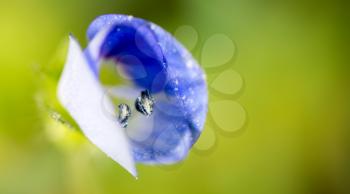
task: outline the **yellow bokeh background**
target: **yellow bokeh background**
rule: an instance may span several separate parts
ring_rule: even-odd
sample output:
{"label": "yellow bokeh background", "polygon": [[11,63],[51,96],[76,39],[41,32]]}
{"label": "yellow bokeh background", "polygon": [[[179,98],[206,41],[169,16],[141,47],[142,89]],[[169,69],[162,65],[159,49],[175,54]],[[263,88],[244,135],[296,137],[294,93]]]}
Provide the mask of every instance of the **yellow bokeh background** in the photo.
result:
{"label": "yellow bokeh background", "polygon": [[[216,0],[172,0],[168,1],[156,0],[134,1],[124,0],[0,0],[0,194],[56,194],[139,193],[204,193],[277,194],[350,193],[350,101],[349,33],[350,7],[347,1],[277,0]],[[43,114],[36,100],[40,80],[35,71],[49,65],[57,54],[57,49],[66,41],[70,32],[74,34],[83,46],[87,44],[85,32],[90,22],[96,17],[108,13],[118,13],[129,14],[155,22],[172,34],[182,25],[192,26],[198,34],[198,40],[191,51],[195,58],[201,61],[202,47],[213,34],[224,34],[235,42],[235,57],[218,69],[207,69],[208,82],[212,82],[217,74],[228,67],[241,75],[243,84],[241,91],[230,99],[245,109],[245,125],[236,133],[224,133],[210,119],[205,127],[215,132],[215,137],[203,138],[203,141],[215,141],[214,147],[207,152],[192,151],[184,162],[171,167],[137,165],[140,179],[136,180],[118,165],[89,143],[79,132],[68,129]],[[228,126],[235,126],[230,121],[230,110],[222,109],[210,114],[221,115]],[[221,97],[210,89],[210,102],[219,101]],[[215,59],[217,55],[214,51],[205,58]]]}

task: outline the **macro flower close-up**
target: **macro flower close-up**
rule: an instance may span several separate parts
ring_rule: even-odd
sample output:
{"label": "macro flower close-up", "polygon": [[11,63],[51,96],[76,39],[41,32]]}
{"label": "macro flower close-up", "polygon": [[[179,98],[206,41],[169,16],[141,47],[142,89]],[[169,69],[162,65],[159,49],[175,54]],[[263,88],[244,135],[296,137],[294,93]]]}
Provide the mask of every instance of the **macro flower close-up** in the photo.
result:
{"label": "macro flower close-up", "polygon": [[190,0],[0,0],[0,194],[113,194],[117,193],[188,194],[349,194],[350,138],[349,42],[349,3],[345,1],[332,1]]}
{"label": "macro flower close-up", "polygon": [[[109,156],[129,171],[132,175],[136,176],[135,162],[149,164],[171,164],[183,160],[200,135],[203,128],[206,116],[208,100],[206,77],[203,71],[187,50],[171,35],[158,26],[145,20],[125,15],[103,15],[93,21],[88,30],[89,45],[83,51],[76,40],[71,35],[67,61],[60,79],[58,89],[58,97],[61,103],[77,123],[87,138]],[[111,97],[105,93],[107,89],[99,80],[99,74],[102,62],[108,60],[114,62],[122,74],[127,78],[119,85],[109,86]],[[112,98],[124,99],[128,104],[119,105],[119,116],[119,123],[116,112],[109,115],[103,110],[112,110],[117,108],[112,102]]]}

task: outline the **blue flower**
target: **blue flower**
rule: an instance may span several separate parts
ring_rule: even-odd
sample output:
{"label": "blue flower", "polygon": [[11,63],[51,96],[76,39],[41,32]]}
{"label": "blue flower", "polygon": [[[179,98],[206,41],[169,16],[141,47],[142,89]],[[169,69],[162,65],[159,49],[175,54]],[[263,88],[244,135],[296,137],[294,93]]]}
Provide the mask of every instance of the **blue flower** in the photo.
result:
{"label": "blue flower", "polygon": [[[70,37],[70,46],[67,61],[58,86],[58,97],[61,103],[75,120],[89,140],[136,177],[135,162],[149,164],[171,164],[183,160],[192,146],[196,141],[201,133],[206,118],[208,98],[205,76],[203,71],[187,50],[168,33],[158,26],[145,20],[124,15],[103,15],[93,21],[87,31],[89,44],[83,52],[74,38]],[[130,80],[119,86],[114,86],[111,90],[114,97],[127,99],[131,106],[142,91],[148,91],[155,98],[153,114],[148,117],[138,112],[133,108],[129,123],[126,129],[122,128],[117,118],[110,117],[103,113],[105,109],[115,109],[110,96],[106,96],[105,88],[99,80],[100,63],[104,60],[113,60]]]}

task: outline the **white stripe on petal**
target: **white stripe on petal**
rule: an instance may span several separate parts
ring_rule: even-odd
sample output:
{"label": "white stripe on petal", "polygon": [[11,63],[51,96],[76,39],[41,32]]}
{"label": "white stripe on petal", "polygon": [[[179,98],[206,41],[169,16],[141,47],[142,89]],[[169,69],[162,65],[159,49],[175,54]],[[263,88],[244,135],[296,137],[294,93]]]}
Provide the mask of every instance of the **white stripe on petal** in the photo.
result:
{"label": "white stripe on petal", "polygon": [[107,28],[103,28],[91,41],[87,47],[85,51],[89,56],[91,61],[90,62],[95,66],[93,66],[95,73],[98,72],[99,72],[100,66],[100,51],[104,41],[111,29],[111,27],[105,27]]}
{"label": "white stripe on petal", "polygon": [[[137,174],[129,142],[124,131],[115,118],[115,120],[103,113],[104,109],[101,104],[102,100],[106,98],[105,93],[97,78],[92,71],[88,64],[86,59],[77,42],[71,36],[69,49],[68,58],[59,82],[58,91],[58,97],[60,101],[70,114],[73,117],[89,140],[122,166],[134,176],[136,177]],[[113,110],[113,105],[110,99],[108,98],[104,106],[109,106]]]}

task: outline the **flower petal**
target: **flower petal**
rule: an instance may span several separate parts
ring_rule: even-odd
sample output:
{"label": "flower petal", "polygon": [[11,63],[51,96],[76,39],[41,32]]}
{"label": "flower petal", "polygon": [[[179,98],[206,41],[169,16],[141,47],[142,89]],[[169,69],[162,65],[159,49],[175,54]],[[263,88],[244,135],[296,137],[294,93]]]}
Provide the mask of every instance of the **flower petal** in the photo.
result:
{"label": "flower petal", "polygon": [[[123,15],[105,15],[97,18],[90,26],[88,30],[88,36],[91,40],[102,30],[106,28],[112,28],[106,37],[100,51],[102,57],[115,60],[122,67],[130,77],[134,78],[132,81],[140,90],[149,89],[156,100],[155,109],[152,116],[146,119],[141,119],[145,124],[140,126],[140,123],[134,124],[130,120],[128,128],[137,140],[131,138],[135,160],[138,162],[152,164],[166,164],[176,162],[185,158],[189,150],[201,133],[205,121],[207,110],[208,96],[205,78],[205,74],[188,51],[167,32],[158,26],[144,20]],[[125,59],[125,55],[137,57],[148,76],[141,78],[138,77],[139,69],[139,65],[135,66],[131,60]],[[142,138],[136,134],[147,134],[147,138]],[[153,130],[145,129],[139,127],[151,126]]]}
{"label": "flower petal", "polygon": [[[139,86],[157,92],[163,88],[166,75],[166,60],[164,57],[163,52],[159,45],[157,37],[153,30],[150,27],[150,23],[144,20],[129,16],[115,15],[106,15],[98,17],[95,21],[93,21],[88,30],[88,36],[90,39],[95,37],[97,33],[107,28],[111,28],[111,29],[104,42],[100,51],[103,58],[108,59],[112,59],[119,63],[129,78],[133,78],[133,82]],[[154,82],[154,77],[158,77],[158,82]],[[135,63],[135,58],[139,62]]]}
{"label": "flower petal", "polygon": [[[68,58],[59,82],[58,91],[58,97],[61,102],[78,124],[83,132],[91,142],[98,147],[110,157],[122,166],[134,176],[137,175],[131,151],[129,146],[129,142],[123,130],[117,121],[109,118],[103,112],[101,104],[102,100],[105,98],[104,91],[97,78],[94,74],[84,54],[77,43],[71,36],[69,49]],[[105,106],[113,107],[112,103],[109,99],[105,102]]]}

